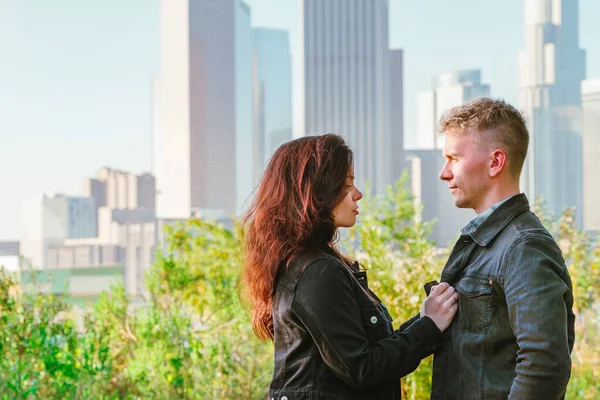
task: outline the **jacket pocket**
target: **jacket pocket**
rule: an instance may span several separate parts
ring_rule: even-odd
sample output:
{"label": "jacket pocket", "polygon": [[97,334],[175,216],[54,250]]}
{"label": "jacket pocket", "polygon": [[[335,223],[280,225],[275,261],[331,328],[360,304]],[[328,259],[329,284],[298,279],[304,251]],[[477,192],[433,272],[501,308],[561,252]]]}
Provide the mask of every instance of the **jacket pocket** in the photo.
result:
{"label": "jacket pocket", "polygon": [[370,305],[360,305],[361,321],[369,342],[373,343],[389,337],[387,322],[385,318],[377,307],[371,303]]}
{"label": "jacket pocket", "polygon": [[492,296],[493,286],[493,282],[479,278],[465,276],[456,285],[456,289],[460,294],[458,316],[461,327],[468,331],[475,333],[483,331],[491,326],[492,320],[493,300]]}
{"label": "jacket pocket", "polygon": [[348,400],[348,396],[341,393],[336,393],[326,389],[306,387],[299,387],[295,388],[275,389],[269,390],[268,399],[275,400]]}

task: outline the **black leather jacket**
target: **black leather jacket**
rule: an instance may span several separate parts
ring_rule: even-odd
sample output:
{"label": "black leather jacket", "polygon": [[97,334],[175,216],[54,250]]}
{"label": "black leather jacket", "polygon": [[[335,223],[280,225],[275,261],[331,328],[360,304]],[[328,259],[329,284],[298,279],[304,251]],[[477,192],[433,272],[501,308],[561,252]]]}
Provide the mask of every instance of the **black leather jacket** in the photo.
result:
{"label": "black leather jacket", "polygon": [[287,268],[282,267],[278,275],[273,301],[275,360],[273,380],[270,387],[269,398],[275,400],[330,399],[401,399],[400,378],[414,371],[424,355],[432,352],[434,346],[440,343],[442,334],[429,317],[413,318],[394,332],[392,320],[384,305],[372,294],[369,298],[365,271],[351,271],[327,250],[303,252],[290,263]]}

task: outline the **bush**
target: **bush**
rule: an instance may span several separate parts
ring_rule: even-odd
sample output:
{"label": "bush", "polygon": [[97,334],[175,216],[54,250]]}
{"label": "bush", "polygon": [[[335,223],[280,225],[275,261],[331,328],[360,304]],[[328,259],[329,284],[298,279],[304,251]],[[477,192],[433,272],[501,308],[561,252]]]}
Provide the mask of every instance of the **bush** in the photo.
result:
{"label": "bush", "polygon": [[[141,306],[131,305],[121,284],[116,286],[84,311],[71,306],[58,296],[22,292],[16,277],[0,271],[0,388],[3,398],[18,399],[41,398],[112,399],[164,398],[169,399],[257,399],[265,397],[272,373],[273,351],[271,344],[261,342],[253,335],[248,308],[240,301],[238,286],[242,256],[239,230],[230,231],[215,223],[194,219],[167,229],[168,246],[147,273],[148,300]],[[426,239],[431,229],[432,222],[415,222],[416,211],[404,179],[377,199],[367,195],[361,204],[362,221],[345,236],[342,245],[368,269],[370,285],[386,304],[397,325],[416,314],[424,297],[422,283],[438,277],[448,253],[437,249]],[[600,245],[575,227],[572,209],[555,218],[538,210],[561,246],[573,278],[577,312],[577,340],[573,356],[573,370],[567,398],[592,399],[600,392],[600,324],[596,303],[599,293],[597,282],[600,275]],[[429,399],[431,364],[430,357],[411,375],[403,379],[404,399]]]}

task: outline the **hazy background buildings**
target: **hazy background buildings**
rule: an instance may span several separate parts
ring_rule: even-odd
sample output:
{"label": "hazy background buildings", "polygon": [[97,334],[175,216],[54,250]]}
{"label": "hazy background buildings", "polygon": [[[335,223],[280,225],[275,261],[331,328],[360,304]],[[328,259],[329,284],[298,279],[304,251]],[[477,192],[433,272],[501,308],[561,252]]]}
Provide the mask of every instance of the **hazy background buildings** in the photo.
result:
{"label": "hazy background buildings", "polygon": [[600,78],[584,80],[581,84],[583,117],[582,134],[583,161],[582,165],[583,169],[583,183],[582,187],[583,205],[583,227],[588,231],[600,231],[600,179],[598,173],[600,170]]}
{"label": "hazy background buildings", "polygon": [[[335,132],[344,136],[355,150],[358,185],[370,181],[376,193],[395,181],[408,168],[416,201],[423,206],[422,219],[439,221],[430,237],[440,246],[447,246],[475,213],[455,208],[445,183],[439,180],[443,139],[437,135],[437,121],[449,108],[481,96],[501,97],[522,108],[528,119],[532,140],[521,187],[531,198],[542,195],[553,213],[575,205],[579,225],[590,231],[600,230],[600,192],[596,173],[600,151],[600,42],[600,27],[593,15],[600,15],[600,3],[590,1],[546,0],[508,0],[497,4],[472,0],[432,9],[422,2],[375,0],[322,1],[312,0],[133,0],[127,4],[110,0],[88,10],[65,1],[50,5],[36,0],[35,5],[18,2],[0,3],[0,38],[7,41],[0,59],[0,106],[5,111],[0,121],[0,263],[14,270],[21,264],[74,276],[93,276],[108,285],[107,270],[119,275],[131,296],[143,293],[143,272],[150,265],[166,224],[193,216],[214,217],[226,221],[243,211],[273,151],[283,142],[302,135]],[[85,294],[93,288],[77,278],[73,293]],[[481,15],[494,15],[496,23]]]}
{"label": "hazy background buildings", "polygon": [[582,143],[581,120],[581,81],[586,78],[585,51],[579,47],[579,2],[571,0],[525,0],[525,45],[519,56],[519,105],[527,116],[530,133],[530,148],[522,176],[522,188],[529,197],[543,196],[551,212],[558,214],[568,207],[576,206],[577,221],[582,221]]}

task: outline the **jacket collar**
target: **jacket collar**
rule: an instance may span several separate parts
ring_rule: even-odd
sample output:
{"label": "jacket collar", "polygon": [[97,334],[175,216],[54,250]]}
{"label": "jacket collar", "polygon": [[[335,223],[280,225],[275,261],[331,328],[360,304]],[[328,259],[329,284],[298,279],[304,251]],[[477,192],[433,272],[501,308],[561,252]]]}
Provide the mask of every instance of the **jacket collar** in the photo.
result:
{"label": "jacket collar", "polygon": [[[496,209],[478,226],[471,229],[468,235],[480,246],[487,246],[517,215],[530,210],[529,202],[525,194],[521,193],[510,198],[503,203]],[[466,228],[472,228],[469,223]]]}

